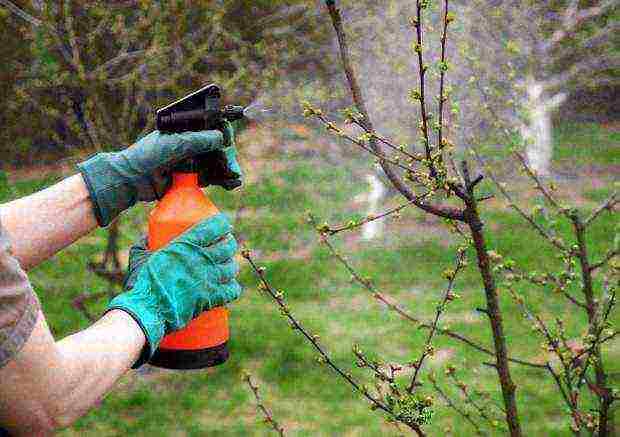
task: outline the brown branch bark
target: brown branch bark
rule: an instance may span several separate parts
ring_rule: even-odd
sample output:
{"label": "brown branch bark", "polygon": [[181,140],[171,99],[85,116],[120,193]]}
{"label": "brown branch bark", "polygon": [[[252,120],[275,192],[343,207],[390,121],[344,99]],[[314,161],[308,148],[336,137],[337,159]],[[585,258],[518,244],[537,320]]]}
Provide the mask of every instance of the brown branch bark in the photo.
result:
{"label": "brown branch bark", "polygon": [[620,200],[618,200],[618,192],[614,192],[611,196],[592,213],[584,222],[584,226],[587,227],[597,219],[603,212],[607,211],[612,212],[617,204],[620,203]]}
{"label": "brown branch bark", "polygon": [[463,161],[462,170],[467,189],[465,218],[470,230],[477,256],[479,270],[483,281],[487,303],[486,314],[488,315],[493,335],[496,361],[495,365],[499,378],[506,411],[506,417],[511,437],[522,436],[516,401],[516,386],[513,381],[510,372],[508,355],[502,317],[496,285],[492,273],[483,227],[477,207],[477,203],[467,163]]}
{"label": "brown branch bark", "polygon": [[425,360],[431,353],[432,341],[438,329],[438,324],[442,314],[445,310],[448,303],[454,298],[453,291],[454,283],[459,272],[464,268],[465,253],[464,249],[458,252],[454,272],[449,279],[441,302],[437,307],[434,319],[430,326],[428,335],[424,345],[424,349],[415,365],[415,370],[407,390],[412,393],[418,383],[418,377]]}
{"label": "brown branch bark", "polygon": [[[589,328],[591,332],[598,332],[599,320],[597,316],[598,308],[598,304],[595,297],[593,285],[592,270],[589,260],[586,238],[586,228],[582,219],[577,212],[573,212],[570,216],[577,239],[578,250],[577,255],[581,266],[583,287],[582,288],[587,308]],[[613,401],[611,391],[607,386],[607,377],[604,367],[600,345],[595,345],[593,352],[595,359],[594,365],[596,384],[600,391],[598,394],[599,398],[599,437],[605,437],[611,434],[609,427],[613,425],[609,421],[610,407]]]}
{"label": "brown branch bark", "polygon": [[107,230],[107,238],[105,251],[101,262],[94,262],[92,261],[87,264],[89,270],[113,284],[120,285],[123,283],[125,275],[120,262],[118,250],[118,241],[120,234],[119,224],[120,220],[116,218],[110,225]]}
{"label": "brown branch bark", "polygon": [[445,66],[446,60],[447,31],[449,23],[449,0],[445,0],[444,5],[443,28],[441,40],[441,56],[440,79],[439,104],[438,107],[439,127],[438,132],[438,147],[443,148],[443,120],[444,104],[447,99],[444,94],[445,87],[446,73],[444,66]]}
{"label": "brown branch bark", "polygon": [[425,79],[427,68],[424,64],[423,55],[423,40],[422,17],[422,11],[421,0],[416,0],[416,18],[414,24],[416,31],[416,42],[417,40],[416,50],[418,57],[419,97],[422,127],[422,133],[424,137],[424,143],[426,158],[428,162],[431,177],[435,178],[438,175],[431,155],[431,148],[428,125],[428,118],[425,97]]}
{"label": "brown branch bark", "polygon": [[[354,103],[358,111],[363,117],[362,122],[368,131],[373,132],[375,131],[367,110],[361,89],[358,82],[350,58],[350,54],[346,34],[343,27],[340,11],[336,8],[334,0],[325,2],[326,3],[339,44],[340,55],[344,70],[350,89]],[[433,205],[420,200],[416,200],[417,196],[405,182],[397,173],[390,164],[380,158],[379,163],[388,178],[395,188],[405,197],[409,200],[414,202],[418,207],[425,211],[441,217],[456,220],[463,221],[464,217],[462,212],[458,210],[440,205]],[[376,153],[381,154],[381,148],[375,139],[370,141],[370,145]]]}

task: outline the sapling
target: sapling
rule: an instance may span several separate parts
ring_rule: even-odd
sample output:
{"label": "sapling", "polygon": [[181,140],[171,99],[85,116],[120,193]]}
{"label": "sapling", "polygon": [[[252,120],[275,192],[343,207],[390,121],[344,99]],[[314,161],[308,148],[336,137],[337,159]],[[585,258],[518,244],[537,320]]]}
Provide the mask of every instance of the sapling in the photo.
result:
{"label": "sapling", "polygon": [[[463,417],[477,434],[504,431],[513,436],[524,435],[521,409],[532,407],[517,402],[518,382],[513,375],[515,366],[525,366],[547,377],[554,383],[569,418],[568,429],[576,435],[614,435],[610,406],[618,399],[618,392],[610,386],[602,345],[618,337],[610,318],[615,307],[618,276],[617,243],[600,259],[592,259],[587,230],[603,213],[615,213],[618,202],[616,193],[591,213],[566,205],[555,192],[558,188],[544,180],[521,150],[527,145],[514,129],[503,128],[500,132],[505,142],[512,145],[511,156],[540,195],[541,204],[532,214],[514,200],[508,189],[490,169],[489,160],[471,148],[472,158],[456,159],[457,152],[453,130],[444,115],[451,101],[447,92],[450,69],[448,56],[449,30],[460,18],[450,10],[450,0],[442,0],[440,50],[437,68],[439,81],[436,114],[432,113],[426,78],[431,67],[426,58],[425,39],[430,1],[416,1],[410,23],[413,36],[412,55],[417,61],[417,86],[408,94],[421,115],[417,125],[419,146],[400,146],[385,133],[376,133],[349,51],[348,38],[340,11],[333,0],[327,0],[325,4],[336,34],[343,69],[355,106],[344,111],[345,124],[357,126],[363,133],[356,135],[342,127],[329,115],[309,102],[304,103],[304,115],[317,121],[330,133],[358,147],[380,166],[391,184],[407,201],[401,206],[340,225],[322,224],[314,214],[309,214],[309,223],[316,229],[320,241],[359,284],[375,298],[414,326],[428,331],[417,359],[403,366],[393,366],[372,358],[357,345],[353,350],[357,365],[369,371],[378,382],[373,390],[336,364],[312,333],[307,331],[267,278],[268,272],[259,268],[248,249],[244,255],[261,280],[260,289],[268,292],[292,325],[312,344],[319,354],[319,362],[325,364],[391,422],[402,425],[417,435],[426,435],[435,409],[441,408],[419,381],[420,374],[426,373],[432,389],[445,405]],[[346,255],[339,252],[329,240],[333,237],[413,207],[442,219],[459,240],[455,255],[455,266],[445,270],[443,276],[447,283],[430,322],[413,316],[401,305],[356,269]],[[485,202],[494,197],[480,188],[486,176],[495,183],[497,191],[546,244],[550,245],[565,267],[558,272],[545,265],[533,272],[522,269],[512,258],[498,252],[489,243],[493,230],[481,219]],[[446,367],[446,378],[460,394],[459,400],[454,398],[423,364],[436,352],[432,342],[437,335],[444,335],[478,351],[488,360],[483,363],[495,371],[502,402],[496,403],[488,394],[467,386],[458,376],[458,369],[451,364]],[[477,269],[485,305],[475,309],[487,318],[494,345],[487,347],[439,324],[442,316],[459,294],[453,288],[455,279],[466,264],[468,256]],[[501,303],[510,296],[551,356],[543,362],[514,356],[510,352]],[[584,331],[581,347],[572,347],[566,333],[566,322],[560,317],[552,318],[527,304],[528,296],[536,288],[555,291],[549,298],[563,300],[586,315],[584,325],[572,328]],[[550,221],[565,219],[571,224],[572,236],[560,235],[551,224],[538,218],[543,211]],[[530,285],[525,289],[515,285],[522,282]],[[603,280],[594,280],[596,274],[604,276]],[[499,286],[508,292],[500,295]]]}

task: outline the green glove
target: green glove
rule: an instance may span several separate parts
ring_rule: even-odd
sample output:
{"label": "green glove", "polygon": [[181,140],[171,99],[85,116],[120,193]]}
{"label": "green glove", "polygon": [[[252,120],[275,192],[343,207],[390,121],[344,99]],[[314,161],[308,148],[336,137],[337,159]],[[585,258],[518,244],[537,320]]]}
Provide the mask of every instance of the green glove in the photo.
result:
{"label": "green glove", "polygon": [[242,183],[241,179],[242,171],[238,163],[236,154],[235,131],[231,122],[226,122],[223,132],[224,138],[224,143],[229,146],[217,153],[206,154],[198,157],[197,160],[198,168],[201,169],[199,176],[199,184],[202,186],[217,185],[229,190],[239,187]]}
{"label": "green glove", "polygon": [[120,309],[130,314],[144,331],[147,341],[143,354],[134,367],[138,367],[150,358],[157,349],[164,335],[181,329],[202,312],[215,307],[223,305],[239,297],[242,290],[236,278],[240,267],[234,258],[238,247],[235,239],[231,233],[232,227],[225,215],[220,213],[199,223],[158,251],[150,252],[146,249],[144,243],[136,245],[130,251],[129,266],[124,286],[124,292],[113,299],[109,304],[107,310]]}
{"label": "green glove", "polygon": [[127,149],[112,153],[100,153],[77,165],[87,186],[94,205],[95,215],[100,226],[106,226],[123,211],[132,206],[138,201],[151,201],[161,198],[170,184],[171,169],[177,164],[189,158],[194,158],[197,163],[201,185],[219,185],[230,190],[241,185],[241,170],[236,158],[236,152],[234,148],[234,129],[229,122],[223,132],[217,131],[187,132],[175,134],[164,134],[154,131]]}

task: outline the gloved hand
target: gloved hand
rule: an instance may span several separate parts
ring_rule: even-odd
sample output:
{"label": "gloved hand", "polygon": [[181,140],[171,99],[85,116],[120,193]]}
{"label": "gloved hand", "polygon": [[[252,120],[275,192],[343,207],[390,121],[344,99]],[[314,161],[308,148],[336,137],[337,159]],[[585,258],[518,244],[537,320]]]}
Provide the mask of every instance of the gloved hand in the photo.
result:
{"label": "gloved hand", "polygon": [[242,290],[236,279],[239,267],[234,257],[238,247],[235,239],[231,233],[232,226],[224,214],[220,213],[201,222],[170,242],[166,247],[154,252],[147,251],[145,242],[133,246],[130,252],[129,267],[123,288],[124,292],[113,299],[109,304],[107,310],[120,309],[130,314],[140,326],[145,334],[147,343],[141,357],[134,367],[138,367],[152,357],[164,336],[169,333],[181,329],[202,312],[229,302],[239,297]]}
{"label": "gloved hand", "polygon": [[236,152],[235,131],[231,122],[226,122],[223,132],[224,142],[228,146],[222,150],[214,153],[209,153],[197,156],[197,163],[199,170],[199,185],[202,186],[216,185],[221,186],[227,190],[231,190],[241,186],[242,171],[236,158]]}
{"label": "gloved hand", "polygon": [[139,201],[151,201],[161,198],[171,182],[171,169],[177,164],[189,158],[196,159],[199,175],[199,182],[203,185],[219,185],[229,190],[240,186],[242,174],[237,160],[234,139],[234,129],[228,121],[223,133],[218,130],[172,134],[164,134],[154,131],[128,148],[115,153],[100,153],[77,165],[87,186],[94,205],[95,215],[100,226],[106,226],[119,214]]}

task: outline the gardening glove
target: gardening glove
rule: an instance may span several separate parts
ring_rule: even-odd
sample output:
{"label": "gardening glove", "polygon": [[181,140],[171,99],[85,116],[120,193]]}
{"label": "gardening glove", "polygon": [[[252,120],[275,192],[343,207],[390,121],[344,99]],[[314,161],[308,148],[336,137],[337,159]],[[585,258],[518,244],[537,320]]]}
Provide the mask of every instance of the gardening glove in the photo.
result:
{"label": "gardening glove", "polygon": [[229,191],[242,185],[242,171],[238,163],[237,158],[235,135],[235,131],[232,123],[226,121],[222,130],[224,142],[227,146],[223,149],[216,152],[198,156],[197,161],[197,165],[199,169],[199,186],[219,185]]}
{"label": "gardening glove", "polygon": [[172,241],[160,250],[152,252],[146,249],[145,240],[130,249],[129,266],[123,288],[125,292],[115,297],[109,304],[106,310],[120,309],[131,315],[143,330],[147,340],[144,350],[134,368],[138,367],[151,358],[165,335],[183,328],[194,318],[202,312],[227,303],[238,298],[242,290],[236,278],[240,267],[234,258],[238,245],[231,232],[233,228],[224,214],[220,213],[199,223]]}
{"label": "gardening glove", "polygon": [[97,154],[78,166],[87,186],[94,205],[95,215],[100,226],[106,226],[123,211],[132,206],[138,201],[152,201],[161,198],[171,183],[171,171],[175,165],[189,158],[195,158],[201,186],[218,185],[230,190],[241,185],[241,170],[236,158],[236,152],[234,148],[234,128],[227,121],[222,132],[218,130],[172,134],[165,134],[155,131],[141,139],[132,146],[119,152]]}

